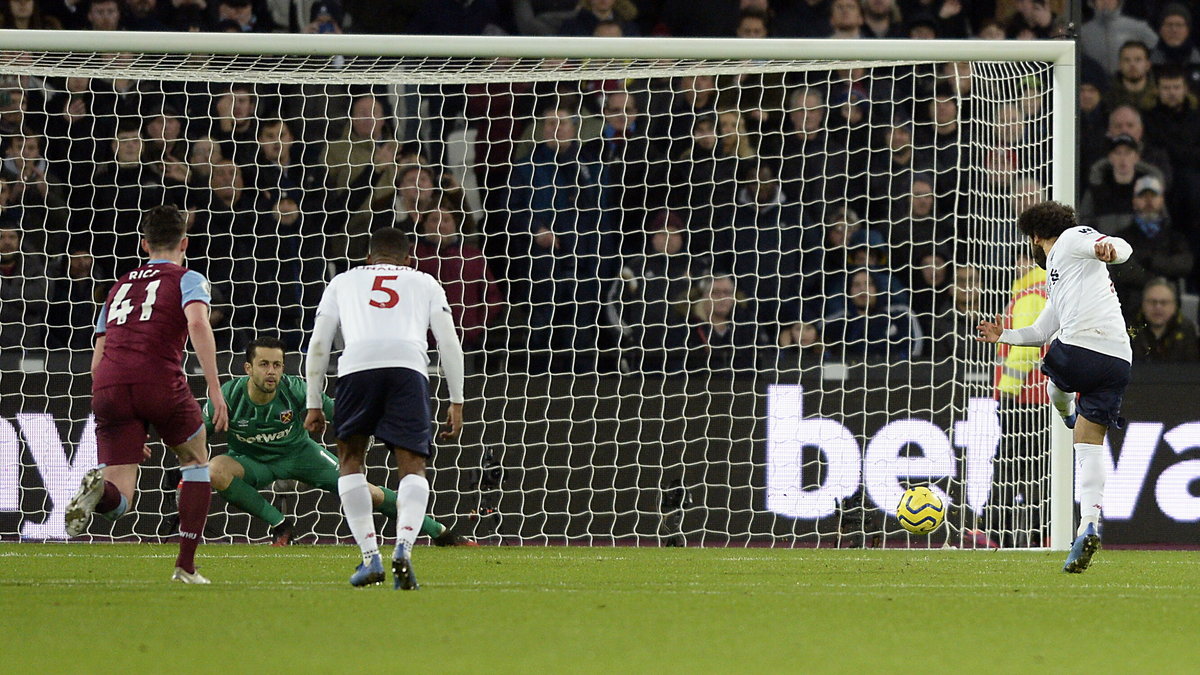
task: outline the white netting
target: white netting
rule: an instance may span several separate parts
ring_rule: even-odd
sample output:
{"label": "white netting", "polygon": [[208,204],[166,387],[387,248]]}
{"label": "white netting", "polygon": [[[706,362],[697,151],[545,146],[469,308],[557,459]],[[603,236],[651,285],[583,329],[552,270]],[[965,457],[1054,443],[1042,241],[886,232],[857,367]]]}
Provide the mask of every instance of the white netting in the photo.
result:
{"label": "white netting", "polygon": [[[934,543],[1042,545],[1047,525],[1045,406],[993,401],[994,349],[970,341],[977,319],[1005,309],[1020,245],[1014,227],[1018,204],[1047,196],[1051,68],[1045,63],[340,58],[2,52],[0,126],[5,148],[2,230],[18,233],[21,251],[6,277],[0,349],[0,537],[60,538],[64,503],[96,456],[88,409],[91,324],[108,281],[138,265],[137,224],[142,210],[166,200],[193,213],[188,265],[206,274],[216,290],[214,324],[226,374],[241,375],[241,348],[256,334],[280,335],[293,349],[288,371],[295,374],[317,300],[331,275],[362,259],[370,231],[393,224],[415,234],[417,267],[443,279],[468,353],[468,424],[461,444],[440,447],[432,460],[433,514],[477,535],[525,542],[772,543],[779,545],[929,545],[902,535],[891,513],[905,484],[931,482],[950,498],[950,526],[932,537]],[[92,523],[92,536],[164,537],[173,530],[175,459],[159,452],[144,466],[135,512],[115,524]],[[345,536],[336,498],[301,486],[286,489],[302,538]],[[210,537],[261,540],[267,528],[214,499]],[[369,456],[371,480],[385,482],[387,455],[377,448]]]}

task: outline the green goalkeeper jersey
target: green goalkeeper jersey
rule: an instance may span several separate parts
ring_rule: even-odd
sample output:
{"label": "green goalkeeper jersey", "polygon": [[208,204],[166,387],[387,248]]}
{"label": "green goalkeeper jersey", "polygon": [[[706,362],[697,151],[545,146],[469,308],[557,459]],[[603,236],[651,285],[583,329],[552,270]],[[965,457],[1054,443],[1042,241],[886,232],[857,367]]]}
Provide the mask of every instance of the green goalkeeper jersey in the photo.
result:
{"label": "green goalkeeper jersey", "polygon": [[[255,404],[250,398],[247,385],[250,377],[244,376],[225,383],[221,389],[228,408],[228,425],[227,441],[230,452],[265,461],[283,458],[312,447],[320,447],[304,428],[304,421],[307,413],[305,381],[299,377],[284,375],[277,388],[275,399],[264,405]],[[209,433],[213,432],[211,400],[203,409],[206,428]],[[331,420],[333,413],[333,399],[323,395],[323,406],[326,417]]]}

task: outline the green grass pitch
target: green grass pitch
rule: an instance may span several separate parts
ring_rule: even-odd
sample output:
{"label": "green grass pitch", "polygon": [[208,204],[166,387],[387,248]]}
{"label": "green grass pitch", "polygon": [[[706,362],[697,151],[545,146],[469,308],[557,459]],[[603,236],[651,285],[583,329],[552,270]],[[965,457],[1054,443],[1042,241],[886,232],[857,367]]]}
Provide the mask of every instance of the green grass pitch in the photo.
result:
{"label": "green grass pitch", "polygon": [[1200,649],[1192,629],[1200,615],[1200,560],[1194,552],[1102,551],[1084,575],[1061,574],[1062,553],[1037,552],[525,547],[439,549],[419,546],[413,561],[424,589],[415,593],[394,592],[389,585],[354,590],[346,581],[358,556],[354,547],[205,545],[200,548],[201,570],[215,582],[206,588],[169,583],[175,545],[66,545],[0,544],[1,671],[8,673],[105,673],[566,672],[910,672],[1180,672],[1193,668]]}

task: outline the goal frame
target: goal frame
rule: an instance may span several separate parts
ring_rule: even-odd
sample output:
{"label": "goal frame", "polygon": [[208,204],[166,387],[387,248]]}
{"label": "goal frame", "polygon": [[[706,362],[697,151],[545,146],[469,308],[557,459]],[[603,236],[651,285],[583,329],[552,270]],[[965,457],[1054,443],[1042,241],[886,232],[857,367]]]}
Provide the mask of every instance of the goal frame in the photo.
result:
{"label": "goal frame", "polygon": [[[1036,61],[1051,64],[1054,83],[1051,117],[1051,198],[1067,204],[1075,205],[1076,163],[1076,43],[1071,40],[1037,41],[938,40],[733,39],[727,38],[624,38],[568,37],[266,34],[24,30],[0,29],[0,52],[34,51],[176,53],[228,55],[241,54],[324,56],[531,58],[626,59],[781,59],[870,61]],[[1050,465],[1050,550],[1067,550],[1073,536],[1074,502],[1074,467],[1071,437],[1063,425],[1053,424]]]}

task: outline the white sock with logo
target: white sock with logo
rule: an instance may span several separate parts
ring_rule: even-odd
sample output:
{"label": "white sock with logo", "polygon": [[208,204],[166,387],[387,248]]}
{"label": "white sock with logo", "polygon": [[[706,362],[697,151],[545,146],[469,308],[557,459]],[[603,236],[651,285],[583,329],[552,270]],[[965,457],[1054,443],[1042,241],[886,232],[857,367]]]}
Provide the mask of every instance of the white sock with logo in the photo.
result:
{"label": "white sock with logo", "polygon": [[416,474],[408,474],[402,478],[397,489],[397,555],[401,550],[401,546],[410,555],[428,506],[429,484],[425,476]]}
{"label": "white sock with logo", "polygon": [[1079,489],[1079,496],[1081,520],[1077,535],[1082,534],[1088,524],[1094,524],[1098,526],[1100,522],[1107,469],[1103,446],[1095,444],[1077,443],[1074,446]]}
{"label": "white sock with logo", "polygon": [[369,486],[364,473],[357,473],[338,477],[338,488],[344,515],[354,537],[362,552],[364,562],[369,563],[372,557],[379,553],[374,523],[373,510]]}
{"label": "white sock with logo", "polygon": [[1047,379],[1046,384],[1047,392],[1052,403],[1060,415],[1065,418],[1075,413],[1075,402],[1076,398],[1074,393],[1065,392],[1060,389],[1051,381]]}

